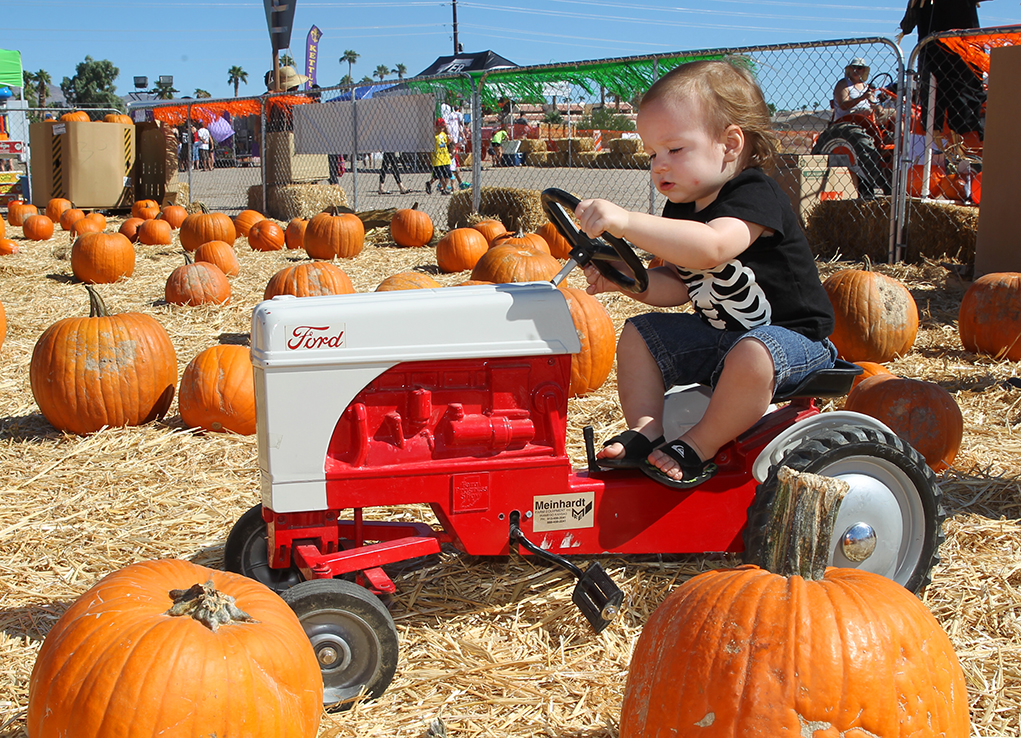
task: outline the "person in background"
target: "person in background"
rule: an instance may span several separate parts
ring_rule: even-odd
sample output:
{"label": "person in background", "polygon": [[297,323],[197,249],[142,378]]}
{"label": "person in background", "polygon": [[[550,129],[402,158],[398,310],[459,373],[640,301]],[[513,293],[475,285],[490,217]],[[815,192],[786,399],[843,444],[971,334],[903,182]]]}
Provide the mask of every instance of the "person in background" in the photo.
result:
{"label": "person in background", "polygon": [[[617,350],[619,399],[629,430],[610,438],[597,454],[597,463],[608,468],[635,468],[667,487],[686,490],[714,476],[717,450],[759,421],[776,393],[793,387],[813,371],[833,366],[837,352],[828,339],[834,325],[833,309],[820,280],[813,253],[784,191],[764,171],[776,153],[769,112],[760,88],[747,70],[725,61],[696,61],[675,68],[654,83],[642,99],[636,127],[651,158],[652,183],[667,200],[662,216],[628,210],[602,199],[583,200],[575,209],[581,229],[592,238],[607,232],[663,259],[666,265],[650,270],[646,291],[630,297],[651,306],[668,307],[692,304],[693,313],[655,311],[630,318],[623,328]],[[714,387],[704,417],[678,438],[664,441],[664,394],[666,387],[696,383]],[[589,295],[620,290],[589,264],[585,269]]]}
{"label": "person in background", "polygon": [[451,158],[449,144],[449,138],[446,131],[446,124],[443,118],[437,118],[434,125],[435,135],[434,142],[434,149],[431,160],[432,166],[432,175],[425,185],[426,192],[431,193],[433,183],[439,181],[439,191],[444,194],[450,194],[452,189],[450,183],[451,176],[450,167]]}
{"label": "person in background", "polygon": [[197,135],[197,139],[199,143],[199,148],[200,168],[205,171],[212,171],[212,161],[211,157],[212,151],[212,135],[204,123],[198,130]]}
{"label": "person in background", "polygon": [[838,120],[852,113],[861,113],[868,114],[877,103],[874,90],[867,84],[870,72],[870,68],[861,57],[856,57],[847,64],[844,71],[844,77],[836,83],[833,95],[834,114],[833,119]]}
{"label": "person in background", "polygon": [[382,159],[379,177],[379,183],[378,194],[383,195],[391,194],[391,192],[384,189],[385,178],[388,171],[392,174],[401,194],[407,194],[411,191],[403,185],[399,169],[399,165],[396,153],[391,151],[387,151],[382,153]]}
{"label": "person in background", "polygon": [[453,177],[457,182],[460,189],[469,189],[470,184],[463,181],[460,174],[460,157],[464,150],[464,144],[466,137],[466,132],[463,115],[458,109],[444,103],[440,107],[442,116],[447,126],[447,131],[451,144],[451,172]]}
{"label": "person in background", "polygon": [[192,170],[200,170],[200,150],[201,142],[198,136],[198,128],[193,122],[189,127],[189,135],[191,139],[191,152]]}
{"label": "person in background", "polygon": [[492,155],[492,167],[502,166],[503,144],[509,137],[507,130],[506,124],[501,124],[500,128],[494,133],[490,143],[491,147],[490,152]]}

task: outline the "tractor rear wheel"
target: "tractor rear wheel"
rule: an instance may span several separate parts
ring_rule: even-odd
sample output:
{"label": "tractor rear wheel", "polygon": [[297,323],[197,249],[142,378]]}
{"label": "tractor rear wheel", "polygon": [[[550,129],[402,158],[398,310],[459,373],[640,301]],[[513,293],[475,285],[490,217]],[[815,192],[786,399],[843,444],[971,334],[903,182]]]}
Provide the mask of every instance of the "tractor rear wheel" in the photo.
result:
{"label": "tractor rear wheel", "polygon": [[744,535],[746,563],[761,565],[767,538],[775,533],[769,529],[770,514],[777,491],[777,472],[782,465],[799,472],[808,472],[841,479],[849,484],[850,490],[841,504],[830,544],[830,566],[859,568],[890,578],[916,594],[930,582],[932,569],[939,560],[938,548],[943,539],[942,523],[945,517],[941,502],[942,496],[933,474],[919,453],[896,435],[874,428],[850,425],[823,429],[808,437],[771,467],[749,508],[747,525]]}
{"label": "tractor rear wheel", "polygon": [[874,199],[877,190],[883,194],[889,195],[891,191],[890,181],[882,167],[882,159],[874,141],[862,127],[850,122],[838,122],[831,125],[820,134],[812,150],[812,154],[821,155],[835,154],[847,157],[850,163],[850,167],[858,176],[859,195],[863,199]]}

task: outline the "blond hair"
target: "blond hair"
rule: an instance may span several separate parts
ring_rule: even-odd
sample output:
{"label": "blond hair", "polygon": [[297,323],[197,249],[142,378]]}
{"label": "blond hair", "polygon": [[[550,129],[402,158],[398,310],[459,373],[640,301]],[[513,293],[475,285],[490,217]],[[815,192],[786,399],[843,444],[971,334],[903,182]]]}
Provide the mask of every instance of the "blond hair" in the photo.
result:
{"label": "blond hair", "polygon": [[772,162],[775,152],[775,138],[772,130],[769,112],[761,89],[747,70],[728,61],[702,60],[680,65],[655,82],[642,97],[641,106],[663,99],[692,98],[697,100],[705,116],[709,132],[721,135],[729,125],[737,125],[745,135],[744,167],[768,167]]}

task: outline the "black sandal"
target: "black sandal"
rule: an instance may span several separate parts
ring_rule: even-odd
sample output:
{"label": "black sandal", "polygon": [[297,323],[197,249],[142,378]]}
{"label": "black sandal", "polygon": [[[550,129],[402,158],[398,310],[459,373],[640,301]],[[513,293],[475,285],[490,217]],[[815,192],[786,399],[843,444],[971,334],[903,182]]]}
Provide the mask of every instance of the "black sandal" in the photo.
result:
{"label": "black sandal", "polygon": [[703,461],[690,445],[682,440],[679,439],[663,444],[657,449],[672,459],[679,465],[684,476],[681,480],[673,478],[654,465],[647,462],[642,463],[639,468],[648,477],[666,486],[676,489],[688,489],[696,486],[710,479],[718,470],[717,465],[711,461]]}
{"label": "black sandal", "polygon": [[608,469],[630,469],[639,468],[653,450],[660,446],[665,441],[662,436],[654,440],[650,440],[638,431],[632,430],[627,430],[605,441],[603,447],[619,442],[624,448],[624,455],[614,458],[605,458],[597,459],[597,464],[601,467]]}

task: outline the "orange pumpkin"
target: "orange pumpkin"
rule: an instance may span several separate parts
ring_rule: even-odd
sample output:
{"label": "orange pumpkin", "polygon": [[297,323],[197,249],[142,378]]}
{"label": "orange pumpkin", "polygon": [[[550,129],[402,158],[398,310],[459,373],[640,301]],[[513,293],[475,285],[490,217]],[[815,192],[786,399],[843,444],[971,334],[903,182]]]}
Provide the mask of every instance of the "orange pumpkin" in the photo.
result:
{"label": "orange pumpkin", "polygon": [[1,238],[5,237],[5,233],[6,227],[5,223],[2,217],[0,217],[0,238]]}
{"label": "orange pumpkin", "polygon": [[182,736],[245,736],[249,738],[311,738],[317,734],[322,710],[322,676],[309,639],[292,609],[268,587],[241,575],[210,569],[180,559],[138,562],[106,576],[74,602],[51,629],[41,647],[28,686],[28,734],[37,738],[65,735],[80,738]]}
{"label": "orange pumpkin", "polygon": [[245,346],[233,344],[221,344],[203,350],[188,364],[182,375],[178,397],[179,413],[187,426],[214,432],[228,431],[249,436],[256,432],[256,409],[253,368],[249,349]]}
{"label": "orange pumpkin", "polygon": [[423,211],[417,209],[417,204],[411,208],[398,209],[391,218],[390,227],[390,234],[392,239],[398,246],[407,247],[421,247],[427,245],[432,239],[434,232],[434,227],[430,216]]}
{"label": "orange pumpkin", "polygon": [[102,213],[95,211],[86,214],[85,218],[86,218],[96,223],[101,231],[105,229],[107,225],[107,219]]}
{"label": "orange pumpkin", "polygon": [[353,258],[361,252],[364,244],[364,224],[355,214],[335,212],[323,212],[314,216],[307,225],[304,236],[304,247],[309,256],[314,259],[331,260],[336,257],[345,258]]}
{"label": "orange pumpkin", "polygon": [[48,240],[53,237],[54,227],[54,223],[48,216],[40,214],[32,215],[25,219],[22,227],[24,236],[27,240],[38,241]]}
{"label": "orange pumpkin", "polygon": [[965,293],[960,305],[958,317],[959,336],[965,349],[972,352],[1015,361],[1021,360],[1021,273],[1011,272],[988,273],[976,279]]}
{"label": "orange pumpkin", "polygon": [[177,205],[168,205],[162,209],[159,217],[169,223],[174,230],[178,230],[180,228],[188,214],[185,207]]}
{"label": "orange pumpkin", "polygon": [[248,209],[243,211],[234,217],[234,225],[239,235],[247,237],[252,226],[256,223],[266,219],[264,215],[257,211]]}
{"label": "orange pumpkin", "polygon": [[193,252],[201,245],[209,241],[218,240],[233,245],[237,237],[237,233],[233,222],[230,217],[223,213],[214,212],[212,213],[193,213],[188,215],[180,226],[179,235],[182,246],[185,250]]}
{"label": "orange pumpkin", "polygon": [[141,218],[144,220],[150,220],[156,218],[160,213],[159,205],[155,200],[147,199],[143,199],[133,203],[131,211],[133,217]]}
{"label": "orange pumpkin", "polygon": [[4,238],[0,238],[0,255],[9,255],[16,254],[19,250],[18,244],[13,240]]}
{"label": "orange pumpkin", "polygon": [[84,234],[91,233],[100,233],[104,230],[102,224],[96,219],[84,217],[79,219],[73,224],[69,230],[69,234],[72,238],[76,238]]}
{"label": "orange pumpkin", "polygon": [[172,241],[172,228],[168,222],[160,219],[146,219],[137,227],[137,241],[146,245],[169,245]]}
{"label": "orange pumpkin", "polygon": [[749,565],[705,572],[686,581],[668,595],[645,623],[631,658],[620,716],[619,738],[732,736],[736,738],[778,736],[886,736],[967,738],[969,731],[968,687],[949,638],[928,609],[915,595],[891,580],[863,570],[828,568],[820,579],[797,573],[774,573]]}
{"label": "orange pumpkin", "polygon": [[114,113],[109,113],[104,116],[104,122],[118,123],[126,125],[134,125],[134,121],[128,116],[124,114]]}
{"label": "orange pumpkin", "polygon": [[287,249],[304,249],[304,235],[308,224],[308,220],[303,218],[293,218],[288,224],[285,229],[285,242]]}
{"label": "orange pumpkin", "polygon": [[542,281],[549,281],[560,271],[560,263],[551,255],[534,249],[511,246],[499,246],[489,249],[478,261],[471,274],[471,279],[499,283]]}
{"label": "orange pumpkin", "polygon": [[174,269],[169,276],[165,285],[165,298],[168,303],[185,306],[194,306],[208,304],[229,304],[231,293],[231,286],[224,273],[214,264],[204,261],[190,262],[191,252],[185,252],[187,263]]}
{"label": "orange pumpkin", "polygon": [[275,222],[269,219],[264,219],[250,226],[248,234],[249,244],[253,250],[264,252],[279,250],[283,248],[285,240],[284,230]]}
{"label": "orange pumpkin", "polygon": [[547,222],[535,232],[545,240],[549,248],[550,253],[556,258],[564,260],[570,258],[571,246],[569,242],[560,233],[551,222]]}
{"label": "orange pumpkin", "polygon": [[72,271],[79,280],[89,283],[111,283],[132,275],[135,267],[135,250],[127,237],[120,233],[83,233],[73,244],[70,256]]}
{"label": "orange pumpkin", "polygon": [[79,220],[85,217],[85,213],[81,209],[75,208],[70,208],[62,213],[59,220],[61,227],[64,231],[70,231],[75,223]]}
{"label": "orange pumpkin", "polygon": [[79,110],[63,114],[60,117],[60,121],[65,122],[91,122],[90,116],[84,111]]}
{"label": "orange pumpkin", "polygon": [[138,228],[147,221],[140,218],[132,217],[124,221],[119,229],[119,233],[124,235],[133,243],[138,242]]}
{"label": "orange pumpkin", "polygon": [[574,325],[581,343],[581,352],[572,355],[570,393],[572,397],[583,396],[598,389],[604,384],[612,369],[615,356],[616,336],[613,320],[600,301],[583,290],[560,285],[560,289],[566,297]]}
{"label": "orange pumpkin", "polygon": [[64,198],[51,198],[48,202],[45,209],[45,214],[55,223],[59,223],[61,219],[62,214],[73,207],[72,203],[68,200]]}
{"label": "orange pumpkin", "polygon": [[404,290],[438,288],[442,286],[429,275],[422,272],[416,272],[412,271],[395,274],[384,279],[377,287],[375,291],[379,292]]}
{"label": "orange pumpkin", "polygon": [[842,359],[850,361],[867,361],[883,363],[910,352],[916,338],[918,327],[918,310],[912,295],[901,281],[871,270],[867,264],[865,269],[847,269],[836,272],[826,279],[823,284],[833,306],[835,315],[835,327],[830,338]]}
{"label": "orange pumpkin", "polygon": [[507,245],[524,248],[530,248],[547,254],[551,253],[550,248],[546,240],[541,236],[535,233],[526,233],[521,230],[516,233],[507,233],[496,236],[491,242],[490,248]]}
{"label": "orange pumpkin", "polygon": [[8,203],[8,221],[11,226],[21,227],[27,217],[38,214],[38,210],[35,205],[18,201]]}
{"label": "orange pumpkin", "polygon": [[507,228],[503,224],[500,220],[494,219],[486,219],[476,223],[471,227],[477,230],[485,236],[487,240],[487,244],[491,244],[493,239],[508,232]]}
{"label": "orange pumpkin", "polygon": [[918,451],[934,471],[943,471],[951,466],[959,450],[963,436],[963,418],[960,408],[950,393],[936,383],[898,377],[892,374],[877,374],[859,383],[849,394],[845,403],[845,409],[877,418]]}
{"label": "orange pumpkin", "polygon": [[277,295],[293,295],[299,297],[346,294],[356,292],[350,279],[343,270],[330,262],[322,261],[311,261],[283,268],[271,277],[264,292],[264,299],[270,299]]}
{"label": "orange pumpkin", "polygon": [[450,231],[439,240],[436,247],[436,257],[439,268],[445,273],[458,272],[472,269],[481,257],[488,249],[486,238],[481,232],[473,228],[458,228]]}
{"label": "orange pumpkin", "polygon": [[60,319],[44,331],[36,342],[30,363],[30,382],[33,395],[44,417],[57,429],[76,434],[89,434],[107,426],[116,427],[141,425],[164,416],[171,404],[177,383],[177,359],[173,344],[164,328],[151,316],[140,313],[109,314],[92,285],[86,285],[90,298],[90,316]]}
{"label": "orange pumpkin", "polygon": [[874,362],[859,361],[861,362],[854,362],[863,369],[862,373],[854,378],[852,384],[852,389],[858,385],[862,381],[872,376],[880,374],[893,374],[881,364]]}
{"label": "orange pumpkin", "polygon": [[210,241],[200,246],[194,253],[194,260],[211,263],[217,266],[227,276],[235,276],[239,274],[240,264],[233,246],[222,241]]}

